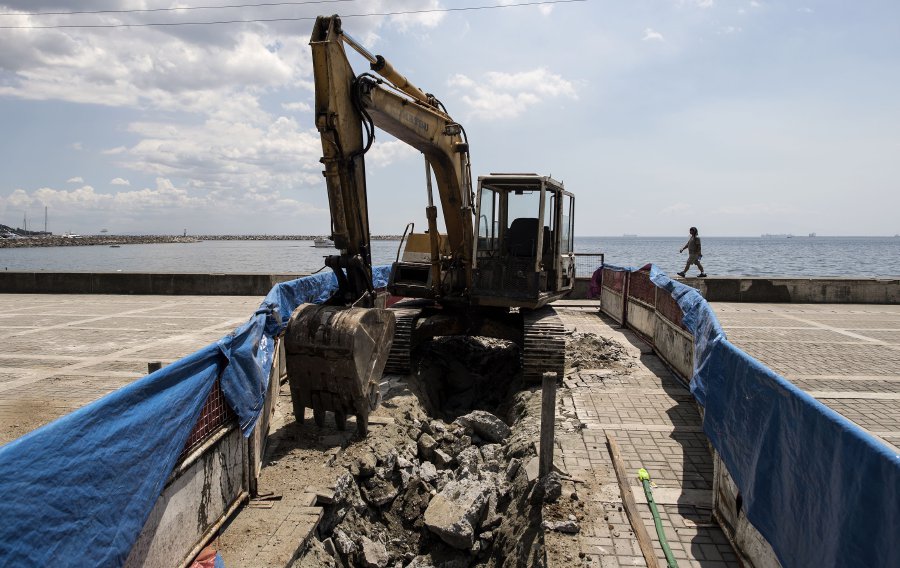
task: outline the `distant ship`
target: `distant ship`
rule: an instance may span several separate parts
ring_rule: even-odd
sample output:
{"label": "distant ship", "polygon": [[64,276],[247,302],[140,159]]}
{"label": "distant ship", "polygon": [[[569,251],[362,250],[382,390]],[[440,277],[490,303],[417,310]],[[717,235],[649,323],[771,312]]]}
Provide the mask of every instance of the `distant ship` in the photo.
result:
{"label": "distant ship", "polygon": [[808,237],[815,237],[817,236],[815,232],[809,233]]}
{"label": "distant ship", "polygon": [[634,238],[638,236],[637,234],[623,234],[623,237],[630,238]]}
{"label": "distant ship", "polygon": [[794,236],[791,234],[771,234],[767,233],[760,236],[763,238],[791,238]]}
{"label": "distant ship", "polygon": [[334,243],[331,239],[324,237],[316,237],[313,242],[313,246],[317,248],[334,248]]}

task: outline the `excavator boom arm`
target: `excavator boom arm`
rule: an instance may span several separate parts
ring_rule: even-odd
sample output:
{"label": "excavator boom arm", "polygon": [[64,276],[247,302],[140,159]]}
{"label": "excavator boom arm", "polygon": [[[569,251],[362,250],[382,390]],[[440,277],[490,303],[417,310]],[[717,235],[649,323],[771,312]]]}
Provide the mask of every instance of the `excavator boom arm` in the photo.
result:
{"label": "excavator boom arm", "polygon": [[[332,234],[336,247],[342,251],[341,260],[332,262],[346,268],[354,263],[363,265],[364,276],[371,276],[370,240],[364,154],[371,144],[375,125],[422,152],[434,170],[453,264],[463,267],[466,275],[463,284],[467,289],[471,281],[471,261],[473,238],[473,210],[468,148],[464,140],[462,127],[440,109],[436,100],[413,85],[380,56],[372,56],[341,31],[340,18],[333,16],[317,18],[311,40],[315,86],[315,115],[323,149],[323,162],[332,220]],[[343,49],[345,41],[358,50],[371,62],[371,68],[394,82],[388,82],[369,74],[356,76]],[[352,274],[349,296],[362,296],[361,283],[354,284]]]}

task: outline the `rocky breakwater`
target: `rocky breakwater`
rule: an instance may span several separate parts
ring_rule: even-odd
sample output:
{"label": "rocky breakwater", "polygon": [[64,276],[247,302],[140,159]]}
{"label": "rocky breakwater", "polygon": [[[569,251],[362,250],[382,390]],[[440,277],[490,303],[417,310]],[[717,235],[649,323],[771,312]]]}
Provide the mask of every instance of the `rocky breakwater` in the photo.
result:
{"label": "rocky breakwater", "polygon": [[69,237],[56,236],[28,238],[0,239],[0,248],[52,247],[75,246],[104,246],[142,244],[195,243],[202,239],[189,236],[167,236],[157,235],[153,236],[109,235],[102,236],[91,236]]}

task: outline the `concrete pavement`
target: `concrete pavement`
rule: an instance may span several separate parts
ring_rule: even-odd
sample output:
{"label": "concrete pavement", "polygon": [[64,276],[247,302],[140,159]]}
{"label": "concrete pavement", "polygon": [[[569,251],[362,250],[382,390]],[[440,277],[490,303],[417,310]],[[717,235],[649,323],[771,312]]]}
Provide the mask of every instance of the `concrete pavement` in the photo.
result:
{"label": "concrete pavement", "polygon": [[145,375],[148,362],[159,361],[166,364],[185,356],[219,339],[247,320],[262,300],[261,296],[146,296],[98,295],[0,294],[0,445],[9,442]]}

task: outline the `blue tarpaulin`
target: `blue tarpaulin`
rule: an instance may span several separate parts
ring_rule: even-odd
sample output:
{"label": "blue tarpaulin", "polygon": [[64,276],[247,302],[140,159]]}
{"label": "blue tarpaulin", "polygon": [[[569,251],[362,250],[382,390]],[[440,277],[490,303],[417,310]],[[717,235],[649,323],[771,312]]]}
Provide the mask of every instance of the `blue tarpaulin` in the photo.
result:
{"label": "blue tarpaulin", "polygon": [[[293,310],[303,302],[322,303],[336,290],[336,277],[330,272],[275,285],[251,320],[223,339],[0,448],[0,565],[5,567],[66,566],[114,567],[123,565],[181,453],[217,377],[225,398],[237,414],[243,434],[250,435],[262,408],[270,374],[275,335],[282,330]],[[390,267],[376,267],[373,278],[375,287],[385,287]]]}
{"label": "blue tarpaulin", "polygon": [[651,280],[675,299],[683,312],[683,323],[694,336],[694,369],[690,389],[704,409],[703,428],[739,488],[745,515],[770,544],[784,567],[849,568],[900,567],[900,551],[896,545],[900,534],[900,457],[878,440],[730,343],[710,306],[696,290],[671,279],[651,265]]}
{"label": "blue tarpaulin", "polygon": [[211,345],[22,437],[0,448],[0,565],[18,567],[57,566],[120,566],[126,559],[181,452],[216,379],[226,362],[217,345]]}

